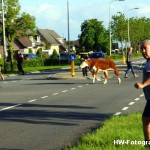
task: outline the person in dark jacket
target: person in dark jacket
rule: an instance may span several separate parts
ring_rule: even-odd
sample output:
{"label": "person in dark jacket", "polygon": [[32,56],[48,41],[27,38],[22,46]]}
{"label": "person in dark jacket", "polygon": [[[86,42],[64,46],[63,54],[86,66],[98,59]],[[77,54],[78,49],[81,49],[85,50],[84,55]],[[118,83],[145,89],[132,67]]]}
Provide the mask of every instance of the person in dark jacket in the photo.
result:
{"label": "person in dark jacket", "polygon": [[24,75],[24,71],[22,67],[23,59],[22,55],[19,49],[17,52],[17,63],[18,71],[19,75],[21,73],[23,75]]}

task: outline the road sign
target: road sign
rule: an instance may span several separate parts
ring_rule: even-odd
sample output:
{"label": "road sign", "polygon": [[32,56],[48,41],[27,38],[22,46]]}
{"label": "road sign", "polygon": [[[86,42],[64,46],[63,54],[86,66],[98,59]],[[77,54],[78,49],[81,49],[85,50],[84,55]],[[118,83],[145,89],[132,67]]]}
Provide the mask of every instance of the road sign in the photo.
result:
{"label": "road sign", "polygon": [[72,61],[74,61],[76,59],[76,55],[74,54],[70,54],[69,56],[69,60]]}

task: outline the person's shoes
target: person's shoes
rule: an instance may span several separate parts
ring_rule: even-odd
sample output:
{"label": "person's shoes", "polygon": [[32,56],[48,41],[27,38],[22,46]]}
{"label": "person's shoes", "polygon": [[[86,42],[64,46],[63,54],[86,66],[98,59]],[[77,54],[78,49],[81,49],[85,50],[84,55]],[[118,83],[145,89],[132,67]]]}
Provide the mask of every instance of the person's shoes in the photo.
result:
{"label": "person's shoes", "polygon": [[135,74],[134,77],[134,78],[139,77],[139,76]]}
{"label": "person's shoes", "polygon": [[128,78],[129,77],[125,74],[124,78]]}

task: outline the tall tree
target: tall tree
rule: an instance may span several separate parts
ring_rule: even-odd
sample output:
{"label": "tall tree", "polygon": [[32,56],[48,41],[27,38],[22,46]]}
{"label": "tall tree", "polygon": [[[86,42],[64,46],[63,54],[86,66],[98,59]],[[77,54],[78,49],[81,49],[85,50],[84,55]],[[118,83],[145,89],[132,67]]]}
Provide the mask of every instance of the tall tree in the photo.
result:
{"label": "tall tree", "polygon": [[81,46],[85,46],[87,48],[85,49],[96,51],[101,47],[103,50],[103,51],[107,52],[106,51],[108,48],[108,33],[107,31],[102,24],[102,22],[97,20],[98,19],[90,19],[92,20],[87,20],[82,23],[81,26],[81,35],[79,35],[79,41]]}
{"label": "tall tree", "polygon": [[32,35],[34,34],[36,30],[35,17],[31,16],[29,16],[31,15],[23,12],[20,16],[20,11],[21,7],[18,0],[4,0],[4,4],[5,4],[4,8],[5,16],[5,22],[6,36],[9,42],[9,51],[11,63],[11,69],[13,72],[13,43],[15,39],[16,38],[20,38],[18,37],[25,36],[30,34]]}
{"label": "tall tree", "polygon": [[123,47],[123,43],[127,41],[127,24],[124,14],[120,13],[118,14],[120,15],[116,15],[112,16],[112,21],[113,19],[112,23],[112,27],[111,25],[112,31],[112,39],[116,40],[114,41],[119,41],[121,44],[122,49]]}

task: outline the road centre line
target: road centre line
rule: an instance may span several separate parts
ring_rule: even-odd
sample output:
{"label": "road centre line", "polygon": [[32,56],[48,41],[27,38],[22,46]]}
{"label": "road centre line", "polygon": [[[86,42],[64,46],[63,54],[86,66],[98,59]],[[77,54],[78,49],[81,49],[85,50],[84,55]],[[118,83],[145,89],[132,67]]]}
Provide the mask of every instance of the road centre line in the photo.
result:
{"label": "road centre line", "polygon": [[17,104],[12,106],[6,107],[0,110],[1,111],[7,110],[21,105],[23,104]]}
{"label": "road centre line", "polygon": [[69,90],[63,90],[65,91],[61,91],[63,92],[67,92]]}
{"label": "road centre line", "polygon": [[137,101],[141,98],[136,98],[135,101]]}
{"label": "road centre line", "polygon": [[71,90],[75,90],[77,88],[71,88]]}
{"label": "road centre line", "polygon": [[125,107],[121,110],[126,110],[130,107]]}
{"label": "road centre line", "polygon": [[38,99],[34,99],[32,100],[27,101],[30,103],[36,101]]}
{"label": "road centre line", "polygon": [[144,95],[144,93],[139,96],[141,97],[145,96]]}
{"label": "road centre line", "polygon": [[58,95],[60,93],[54,93],[51,95]]}
{"label": "road centre line", "polygon": [[49,97],[47,96],[42,96],[44,97],[40,97],[43,99]]}
{"label": "road centre line", "polygon": [[132,105],[136,102],[131,102],[127,105]]}
{"label": "road centre line", "polygon": [[81,85],[79,86],[77,87],[84,87]]}
{"label": "road centre line", "polygon": [[5,84],[9,82],[3,82]]}
{"label": "road centre line", "polygon": [[116,116],[117,116],[121,114],[121,112],[118,112],[113,115]]}

